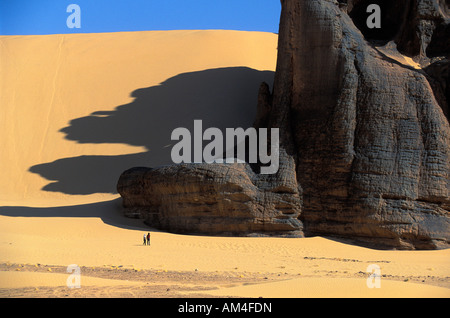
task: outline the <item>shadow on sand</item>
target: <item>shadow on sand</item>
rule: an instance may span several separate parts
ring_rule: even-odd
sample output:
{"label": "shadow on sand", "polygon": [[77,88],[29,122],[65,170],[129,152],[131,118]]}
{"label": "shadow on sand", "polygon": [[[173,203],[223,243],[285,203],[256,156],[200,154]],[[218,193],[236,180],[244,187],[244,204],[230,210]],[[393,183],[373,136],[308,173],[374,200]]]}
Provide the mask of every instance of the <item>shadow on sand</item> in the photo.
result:
{"label": "shadow on sand", "polygon": [[135,90],[130,95],[136,99],[128,104],[119,106],[113,111],[96,111],[88,116],[72,120],[69,126],[59,130],[66,134],[65,138],[71,141],[93,144],[114,143],[145,147],[147,151],[134,154],[111,156],[82,156],[58,159],[56,161],[33,166],[28,170],[52,181],[41,190],[71,194],[116,193],[116,183],[121,173],[131,167],[140,166],[154,167],[172,163],[170,153],[175,142],[171,140],[171,132],[178,127],[185,127],[193,131],[193,121],[200,118],[203,122],[203,128],[212,127],[223,129],[227,127],[250,127],[255,119],[258,90],[261,83],[266,82],[271,86],[273,82],[274,71],[259,71],[244,67],[215,69],[181,74],[167,80],[159,85]]}
{"label": "shadow on sand", "polygon": [[[134,154],[121,155],[81,156],[66,158],[62,158],[52,162],[32,166],[29,170],[51,181],[41,190],[76,195],[85,195],[99,193],[116,193],[117,180],[123,171],[136,166],[157,166],[172,163],[170,155],[172,146],[171,135],[174,128],[185,127],[192,131],[194,119],[203,120],[203,128],[212,127],[223,129],[227,127],[250,127],[255,119],[258,89],[261,83],[265,82],[272,86],[274,71],[259,71],[244,67],[216,69],[180,74],[165,81],[159,85],[135,90],[130,94],[135,99],[131,103],[119,106],[114,111],[97,111],[85,117],[73,119],[69,126],[61,129],[67,140],[85,144],[117,143],[144,147],[146,151]],[[106,224],[122,228],[146,231],[150,229],[141,220],[125,218],[121,210],[121,198],[109,201],[70,206],[50,207],[0,206],[0,215],[12,217],[66,217],[99,218]]]}
{"label": "shadow on sand", "polygon": [[[36,207],[14,206],[6,206],[0,207],[0,215],[12,217],[37,217],[41,218],[54,217],[67,217],[74,218],[78,217],[83,218],[100,218],[105,224],[126,229],[148,231],[150,228],[143,223],[141,219],[131,219],[124,216],[121,211],[121,199],[119,198],[113,200],[88,204],[70,206],[54,207]],[[153,232],[158,230],[152,229]]]}

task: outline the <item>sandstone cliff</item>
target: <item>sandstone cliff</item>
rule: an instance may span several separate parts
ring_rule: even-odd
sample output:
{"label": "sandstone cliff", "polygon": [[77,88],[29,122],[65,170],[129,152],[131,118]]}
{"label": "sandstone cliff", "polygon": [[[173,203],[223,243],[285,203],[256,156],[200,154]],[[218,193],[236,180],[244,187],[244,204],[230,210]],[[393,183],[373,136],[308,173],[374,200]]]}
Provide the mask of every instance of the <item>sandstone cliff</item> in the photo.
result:
{"label": "sandstone cliff", "polygon": [[[327,235],[347,238],[381,247],[430,249],[447,247],[450,241],[450,128],[448,118],[448,44],[441,42],[448,39],[448,2],[433,0],[399,1],[331,0],[282,0],[277,67],[273,91],[265,84],[261,85],[255,127],[280,128],[280,168],[277,174],[267,176],[259,175],[257,167],[246,164],[206,164],[171,166],[153,169],[133,169],[124,173],[119,180],[118,191],[122,195],[127,213],[144,218],[148,224],[173,231],[212,233],[291,235]],[[372,2],[380,4],[383,16],[381,30],[368,30],[363,23],[367,17],[364,9]]]}

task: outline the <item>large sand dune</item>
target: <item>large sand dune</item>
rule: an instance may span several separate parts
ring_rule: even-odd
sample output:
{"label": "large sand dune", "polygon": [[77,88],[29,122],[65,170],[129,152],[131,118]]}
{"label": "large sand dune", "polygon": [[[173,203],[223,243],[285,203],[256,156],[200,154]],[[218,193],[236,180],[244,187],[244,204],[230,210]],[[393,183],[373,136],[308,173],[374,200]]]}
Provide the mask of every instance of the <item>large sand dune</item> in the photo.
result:
{"label": "large sand dune", "polygon": [[[251,125],[255,113],[257,93],[261,81],[272,82],[276,61],[277,35],[268,33],[225,31],[166,31],[119,33],[0,37],[0,161],[2,168],[0,178],[0,296],[150,296],[148,289],[165,291],[154,295],[182,296],[200,293],[221,296],[312,297],[357,297],[450,296],[450,251],[377,251],[324,238],[291,239],[271,238],[234,238],[176,235],[152,230],[152,246],[142,246],[141,236],[150,230],[139,221],[122,217],[115,187],[120,173],[133,166],[152,166],[170,163],[170,132],[177,127],[192,127],[194,119],[203,119],[204,125],[222,128]],[[81,289],[73,291],[65,286],[67,275],[64,270],[70,263],[82,266],[82,277],[87,277]],[[369,264],[379,264],[382,275],[382,287],[374,293],[366,285]],[[114,294],[116,290],[130,292]]]}
{"label": "large sand dune", "polygon": [[276,58],[276,35],[256,32],[210,31],[169,31],[165,32],[144,32],[31,36],[1,36],[1,96],[0,161],[5,170],[0,177],[0,201],[33,200],[48,204],[48,200],[62,196],[53,194],[83,195],[79,198],[64,196],[64,200],[86,200],[89,195],[103,193],[115,193],[116,180],[123,170],[136,165],[149,166],[170,163],[170,134],[173,128],[194,124],[192,119],[203,119],[206,125],[221,127],[237,127],[251,124],[256,108],[257,92],[261,81],[272,81]]}

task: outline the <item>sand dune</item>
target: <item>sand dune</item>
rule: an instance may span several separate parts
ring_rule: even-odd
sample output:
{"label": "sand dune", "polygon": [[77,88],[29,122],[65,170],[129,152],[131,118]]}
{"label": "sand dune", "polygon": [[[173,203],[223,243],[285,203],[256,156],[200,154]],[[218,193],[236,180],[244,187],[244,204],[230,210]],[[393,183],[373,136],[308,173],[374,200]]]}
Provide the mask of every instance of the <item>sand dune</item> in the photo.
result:
{"label": "sand dune", "polygon": [[[170,163],[170,131],[176,127],[190,127],[195,119],[203,119],[206,126],[235,127],[250,125],[254,115],[259,84],[263,81],[271,82],[275,68],[277,36],[269,33],[225,31],[166,31],[119,33],[0,37],[1,70],[0,85],[0,162],[3,168],[0,181],[0,296],[62,296],[66,294],[64,267],[72,263],[87,268],[81,273],[85,284],[74,296],[113,295],[98,293],[106,286],[132,289],[133,296],[150,296],[141,282],[157,282],[163,296],[167,290],[180,297],[201,291],[202,295],[258,297],[322,297],[421,296],[450,297],[449,280],[450,251],[377,251],[321,237],[301,239],[215,237],[179,235],[148,229],[140,221],[123,217],[115,187],[119,174],[130,167],[143,165],[148,166]],[[365,287],[369,264],[380,265],[382,276],[382,288],[376,292]],[[142,235],[150,230],[152,234],[152,246],[142,246]],[[59,286],[61,294],[42,293],[42,287],[50,289]],[[48,272],[52,265],[58,267],[60,272]]]}
{"label": "sand dune", "polygon": [[226,127],[237,127],[251,124],[256,108],[257,92],[261,81],[272,81],[276,58],[276,35],[256,32],[216,31],[168,31],[164,32],[142,32],[31,36],[1,36],[1,86],[0,163],[8,167],[0,177],[0,201],[33,200],[44,204],[63,195],[63,201],[96,202],[100,194],[107,198],[115,191],[115,184],[120,173],[129,167],[143,165],[148,166],[170,163],[170,134],[173,128],[192,125],[194,119],[202,119],[211,126]]}

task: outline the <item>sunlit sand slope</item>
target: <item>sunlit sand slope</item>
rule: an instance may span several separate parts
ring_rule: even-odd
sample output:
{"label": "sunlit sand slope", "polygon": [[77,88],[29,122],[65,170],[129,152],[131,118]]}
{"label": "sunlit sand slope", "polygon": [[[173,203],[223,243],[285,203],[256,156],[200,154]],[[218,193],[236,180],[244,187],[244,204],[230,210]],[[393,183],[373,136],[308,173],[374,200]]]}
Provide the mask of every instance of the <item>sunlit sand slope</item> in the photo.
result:
{"label": "sunlit sand slope", "polygon": [[261,81],[272,81],[276,60],[277,35],[268,33],[228,31],[166,31],[162,32],[139,32],[30,36],[0,36],[0,43],[0,150],[0,164],[4,168],[0,178],[0,201],[24,201],[47,205],[53,200],[76,202],[90,202],[115,196],[117,179],[121,172],[133,166],[151,166],[170,163],[170,134],[175,127],[192,127],[194,119],[202,119],[205,125],[220,127],[239,127],[251,124],[255,113],[257,93]]}

